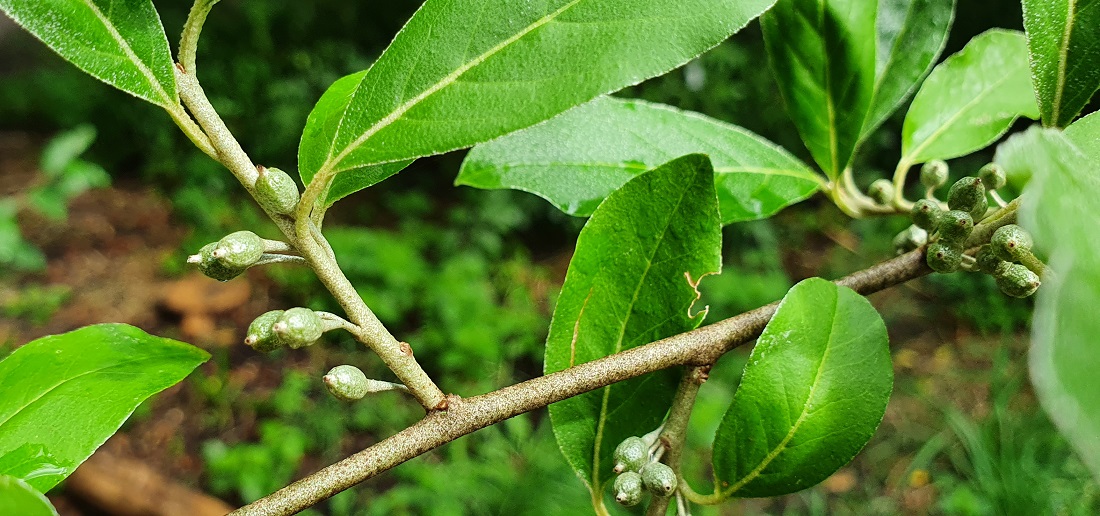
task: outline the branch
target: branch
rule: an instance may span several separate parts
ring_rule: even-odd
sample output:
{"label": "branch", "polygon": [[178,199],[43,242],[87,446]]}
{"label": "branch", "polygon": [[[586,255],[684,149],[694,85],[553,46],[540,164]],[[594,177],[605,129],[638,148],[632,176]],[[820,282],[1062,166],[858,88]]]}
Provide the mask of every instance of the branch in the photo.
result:
{"label": "branch", "polygon": [[[779,303],[769,305],[707,326],[482,395],[466,399],[453,395],[448,397],[448,410],[432,412],[416,424],[374,445],[231,513],[237,515],[286,515],[298,512],[393,467],[467,434],[507,419],[592,390],[658,370],[676,366],[707,366],[729,351],[757,337],[775,312]],[[864,296],[930,273],[922,248],[840,279],[835,283],[851,288]]]}

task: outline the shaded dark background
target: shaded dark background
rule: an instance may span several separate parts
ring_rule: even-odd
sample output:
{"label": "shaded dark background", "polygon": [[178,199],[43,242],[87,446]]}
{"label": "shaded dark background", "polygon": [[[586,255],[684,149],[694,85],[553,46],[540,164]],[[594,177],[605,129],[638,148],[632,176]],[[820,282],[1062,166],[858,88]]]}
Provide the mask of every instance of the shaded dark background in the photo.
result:
{"label": "shaded dark background", "polygon": [[[247,227],[271,238],[277,234],[227,171],[192,147],[162,111],[89,78],[5,20],[0,27],[0,197],[16,198],[40,184],[39,153],[51,137],[87,123],[99,136],[83,158],[108,170],[114,185],[73,198],[66,219],[56,221],[24,208],[16,215],[23,237],[47,259],[45,267],[7,267],[0,277],[0,353],[43,335],[97,322],[129,322],[154,333],[192,342],[211,351],[215,357],[181,385],[146,403],[99,454],[97,476],[139,469],[155,482],[241,505],[399,430],[421,416],[415,403],[391,393],[348,405],[327,397],[319,377],[334,364],[352,363],[377,379],[391,376],[374,356],[341,334],[311,348],[262,356],[238,344],[250,319],[266,310],[301,305],[336,311],[337,307],[309,273],[291,268],[269,267],[224,285],[196,277],[182,262],[186,254],[230,231]],[[1039,409],[1027,386],[1025,357],[1030,301],[1004,298],[983,274],[930,277],[873,297],[890,329],[898,383],[883,426],[861,455],[822,485],[795,495],[698,509],[698,514],[1096,514],[1098,490]],[[472,396],[541,374],[542,342],[581,221],[561,214],[535,196],[510,191],[488,192],[452,186],[463,152],[419,160],[403,172],[338,204],[329,214],[329,235],[348,276],[394,334],[416,346],[418,358],[445,390]],[[213,103],[255,162],[295,170],[297,143],[308,112],[327,86],[343,75],[367,68],[420,2],[288,2],[225,0],[215,7],[199,47],[199,75]],[[588,496],[558,452],[544,411],[536,411],[466,437],[315,507],[318,514],[575,514],[589,511]],[[851,221],[820,196],[769,219],[727,227],[724,273],[702,284],[713,321],[771,302],[802,277],[836,277],[890,256],[890,237],[909,223],[899,218]],[[746,127],[812,162],[790,124],[767,66],[758,27],[754,24],[681,70],[620,92],[697,111]],[[709,440],[733,394],[747,350],[729,354],[716,367],[695,411],[687,470],[698,491],[706,483]],[[1022,28],[1018,3],[961,0],[946,57],[988,27]],[[856,157],[857,180],[863,185],[895,167],[903,108]],[[123,509],[93,483],[75,478],[51,496],[63,514],[112,514]],[[156,1],[173,46],[189,5]],[[951,162],[956,175],[970,174],[992,157],[987,151]]]}

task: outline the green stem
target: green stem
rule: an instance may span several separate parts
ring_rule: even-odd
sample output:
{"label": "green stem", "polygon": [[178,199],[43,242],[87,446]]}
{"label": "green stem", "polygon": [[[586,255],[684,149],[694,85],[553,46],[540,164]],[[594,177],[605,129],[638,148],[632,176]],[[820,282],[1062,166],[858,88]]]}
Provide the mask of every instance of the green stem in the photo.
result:
{"label": "green stem", "polygon": [[908,211],[912,210],[913,203],[905,199],[904,194],[904,189],[908,173],[913,164],[907,160],[903,158],[899,162],[896,168],[892,179],[894,187],[893,203],[899,210]]}
{"label": "green stem", "polygon": [[1037,258],[1034,254],[1029,251],[1019,258],[1019,262],[1037,275],[1044,281],[1052,274],[1052,270],[1041,260]]}
{"label": "green stem", "polygon": [[988,243],[994,232],[1001,227],[1010,224],[1014,224],[1017,220],[1017,212],[1021,202],[1020,198],[1016,198],[1005,206],[984,219],[980,223],[976,225],[964,244],[966,248],[974,247]]}
{"label": "green stem", "polygon": [[221,0],[196,0],[191,9],[182,31],[178,55],[179,61],[188,75],[196,76],[196,59],[197,47],[203,26],[209,13],[214,5]]}
{"label": "green stem", "polygon": [[[684,446],[686,441],[688,425],[697,394],[702,384],[706,381],[710,366],[696,366],[686,369],[673,400],[669,414],[659,438],[666,451],[663,460],[676,474],[677,478],[681,478],[681,465]],[[654,497],[647,511],[647,516],[661,516],[665,514],[670,501],[670,497]]]}

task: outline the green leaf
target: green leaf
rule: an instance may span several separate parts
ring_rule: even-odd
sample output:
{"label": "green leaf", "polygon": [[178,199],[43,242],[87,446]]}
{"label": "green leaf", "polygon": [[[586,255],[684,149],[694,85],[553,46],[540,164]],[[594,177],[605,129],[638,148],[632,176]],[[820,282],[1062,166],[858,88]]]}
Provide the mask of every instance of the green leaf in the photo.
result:
{"label": "green leaf", "polygon": [[1100,0],[1023,0],[1024,25],[1031,59],[1030,63],[1043,122],[1046,126],[1063,127],[1071,123],[1087,104],[1100,86]]}
{"label": "green leaf", "polygon": [[[706,274],[720,271],[721,235],[712,168],[705,155],[687,155],[633,179],[608,197],[596,210],[580,234],[553,317],[547,342],[545,372],[552,373],[695,328],[706,313],[691,315],[692,306],[698,295],[694,285]],[[549,410],[555,436],[566,459],[593,493],[593,500],[600,503],[604,485],[611,479],[613,449],[627,437],[651,431],[662,422],[678,384],[676,371],[666,370],[612,385],[551,405]]]}
{"label": "green leaf", "polygon": [[813,277],[792,287],[753,349],[734,398],[716,434],[713,460],[717,490],[724,497],[768,497],[794,492],[815,485],[849,462],[866,444],[882,420],[892,387],[893,376],[886,327],[877,312],[866,299],[850,289]]}
{"label": "green leaf", "polygon": [[[997,153],[1000,163],[1007,168],[1033,177],[1025,190],[1019,222],[1032,233],[1038,253],[1049,257],[1047,263],[1054,273],[1044,275],[1037,297],[1032,324],[1032,341],[1029,356],[1030,377],[1041,404],[1100,482],[1100,398],[1095,374],[1100,368],[1100,320],[1096,316],[1096,307],[1100,305],[1100,257],[1096,244],[1096,231],[1100,224],[1096,201],[1100,196],[1100,161],[1085,156],[1062,134],[1055,130],[1034,128],[1008,140]],[[1089,138],[1100,138],[1099,126],[1093,124]]]}
{"label": "green leaf", "polygon": [[0,514],[26,516],[57,516],[57,512],[45,496],[21,480],[10,476],[0,475]]}
{"label": "green leaf", "polygon": [[982,149],[1003,135],[1020,115],[1036,119],[1038,111],[1027,66],[1026,40],[1021,32],[994,29],[975,37],[961,50],[936,67],[920,89],[908,111],[903,128],[902,149],[903,163],[918,164],[933,159],[950,159]]}
{"label": "green leaf", "polygon": [[691,153],[707,153],[713,162],[720,211],[724,223],[764,218],[813,194],[824,183],[822,178],[781,148],[746,130],[702,115],[648,102],[602,97],[543,123],[475,147],[466,157],[455,184],[488,189],[510,188],[536,193],[570,215],[589,216],[604,198],[630,179],[676,157]]}
{"label": "green leaf", "polygon": [[151,336],[136,328],[120,324],[99,324],[60,335],[44,337],[17,349],[0,363],[0,474],[17,475],[39,491],[46,492],[67,476],[116,431],[139,404],[148,397],[177,383],[210,357],[204,350],[177,341]]}
{"label": "green leaf", "polygon": [[166,108],[178,104],[173,62],[165,33],[158,14],[151,0],[0,0],[0,9],[60,55],[87,73],[113,86],[144,100]]}
{"label": "green leaf", "polygon": [[96,138],[96,128],[89,124],[85,124],[59,134],[51,139],[43,150],[41,155],[40,166],[43,172],[52,177],[60,176],[65,170],[72,163],[92,145]]}
{"label": "green leaf", "polygon": [[598,96],[669,71],[721,42],[773,4],[776,0],[552,0],[541,2],[516,2],[508,0],[429,0],[418,10],[371,69],[338,80],[310,114],[299,150],[299,171],[307,184],[321,171],[327,176],[372,165],[402,161],[467,147],[534,124]]}
{"label": "green leaf", "polygon": [[1078,149],[1094,162],[1100,162],[1100,112],[1096,112],[1091,114],[1076,121],[1068,127],[1066,129],[1064,134]]}
{"label": "green leaf", "polygon": [[953,22],[956,0],[879,0],[877,22],[877,51],[876,80],[871,108],[863,130],[864,137],[875,131],[910,96],[936,63],[946,44],[948,35]]}
{"label": "green leaf", "polygon": [[769,59],[788,110],[804,142],[817,163],[830,178],[836,178],[847,166],[856,147],[870,107],[875,83],[876,2],[864,0],[780,0],[773,8],[760,18]]}

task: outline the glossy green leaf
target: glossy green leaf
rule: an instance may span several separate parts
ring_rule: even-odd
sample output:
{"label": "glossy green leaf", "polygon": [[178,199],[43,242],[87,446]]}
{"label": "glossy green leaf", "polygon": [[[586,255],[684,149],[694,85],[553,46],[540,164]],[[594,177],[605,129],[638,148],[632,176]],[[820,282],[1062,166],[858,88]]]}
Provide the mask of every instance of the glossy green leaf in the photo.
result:
{"label": "glossy green leaf", "polygon": [[909,98],[936,63],[945,46],[954,17],[956,0],[879,0],[877,22],[876,80],[871,108],[863,130],[864,137],[873,132]]}
{"label": "glossy green leaf", "polygon": [[371,165],[402,161],[467,147],[534,124],[598,96],[669,71],[721,42],[773,4],[776,0],[553,0],[541,2],[517,2],[506,0],[429,0],[418,10],[375,64],[368,70],[337,81],[310,114],[299,150],[299,171],[307,184],[322,169],[326,177]]}
{"label": "glossy green leaf", "polygon": [[818,278],[801,281],[789,291],[754,347],[731,405],[716,433],[713,461],[717,490],[722,496],[767,497],[798,491],[819,483],[848,462],[864,447],[882,420],[892,387],[893,376],[886,327],[874,307],[863,297],[849,289]]}
{"label": "glossy green leaf", "polygon": [[24,516],[57,516],[57,512],[45,496],[18,478],[0,474],[0,514]]}
{"label": "glossy green leaf", "polygon": [[[601,203],[581,232],[554,314],[547,341],[545,373],[555,372],[695,328],[706,314],[692,314],[692,306],[698,295],[694,286],[703,276],[720,270],[721,235],[712,168],[706,156],[686,155],[631,180]],[[549,410],[555,436],[566,459],[593,493],[593,501],[601,502],[603,488],[611,478],[612,452],[623,439],[656,429],[665,416],[678,383],[677,371],[666,370],[612,385],[550,405]]]}
{"label": "glossy green leaf", "polygon": [[1045,126],[1063,127],[1071,123],[1087,104],[1100,86],[1100,0],[1023,0],[1024,25],[1027,35],[1032,75],[1039,100],[1042,120]]}
{"label": "glossy green leaf", "polygon": [[648,102],[603,97],[565,113],[546,122],[475,147],[466,157],[455,184],[488,189],[511,188],[538,194],[569,215],[589,216],[604,198],[633,177],[679,156],[691,153],[707,153],[714,166],[719,208],[724,223],[764,218],[813,194],[824,183],[823,178],[781,148],[746,130],[702,115]]}
{"label": "glossy green leaf", "polygon": [[950,159],[982,149],[1004,134],[1018,117],[1038,118],[1038,110],[1028,70],[1026,42],[1021,32],[994,29],[975,37],[959,52],[951,56],[933,70],[913,100],[904,122],[902,144],[903,163],[918,164],[933,159]]}
{"label": "glossy green leaf", "polygon": [[165,33],[158,14],[151,0],[0,0],[0,9],[64,58],[89,74],[113,86],[154,104],[166,107],[178,104],[173,62]]}
{"label": "glossy green leaf", "polygon": [[[1060,131],[1034,128],[1007,141],[997,155],[1005,168],[1033,177],[1024,192],[1024,200],[1019,215],[1021,224],[1031,232],[1039,253],[1048,257],[1047,263],[1054,273],[1044,275],[1037,297],[1032,324],[1032,339],[1029,362],[1032,383],[1042,405],[1100,482],[1100,388],[1096,373],[1100,368],[1100,318],[1096,318],[1096,309],[1100,304],[1100,254],[1097,247],[1096,230],[1100,225],[1100,211],[1096,202],[1100,197],[1100,161],[1083,155]],[[1094,125],[1089,138],[1100,138],[1100,131]]]}
{"label": "glossy green leaf", "polygon": [[1100,112],[1096,112],[1091,114],[1076,121],[1065,129],[1065,136],[1083,153],[1088,157],[1095,162],[1100,162]]}
{"label": "glossy green leaf", "polygon": [[859,140],[871,104],[875,82],[876,28],[876,2],[864,0],[781,0],[760,19],[769,59],[788,110],[804,142],[817,163],[833,179],[846,168]]}
{"label": "glossy green leaf", "polygon": [[0,473],[17,476],[44,493],[69,474],[117,430],[138,405],[148,397],[179,382],[210,356],[204,350],[177,341],[151,336],[136,328],[120,324],[99,324],[60,335],[44,337],[19,348],[0,362]]}

